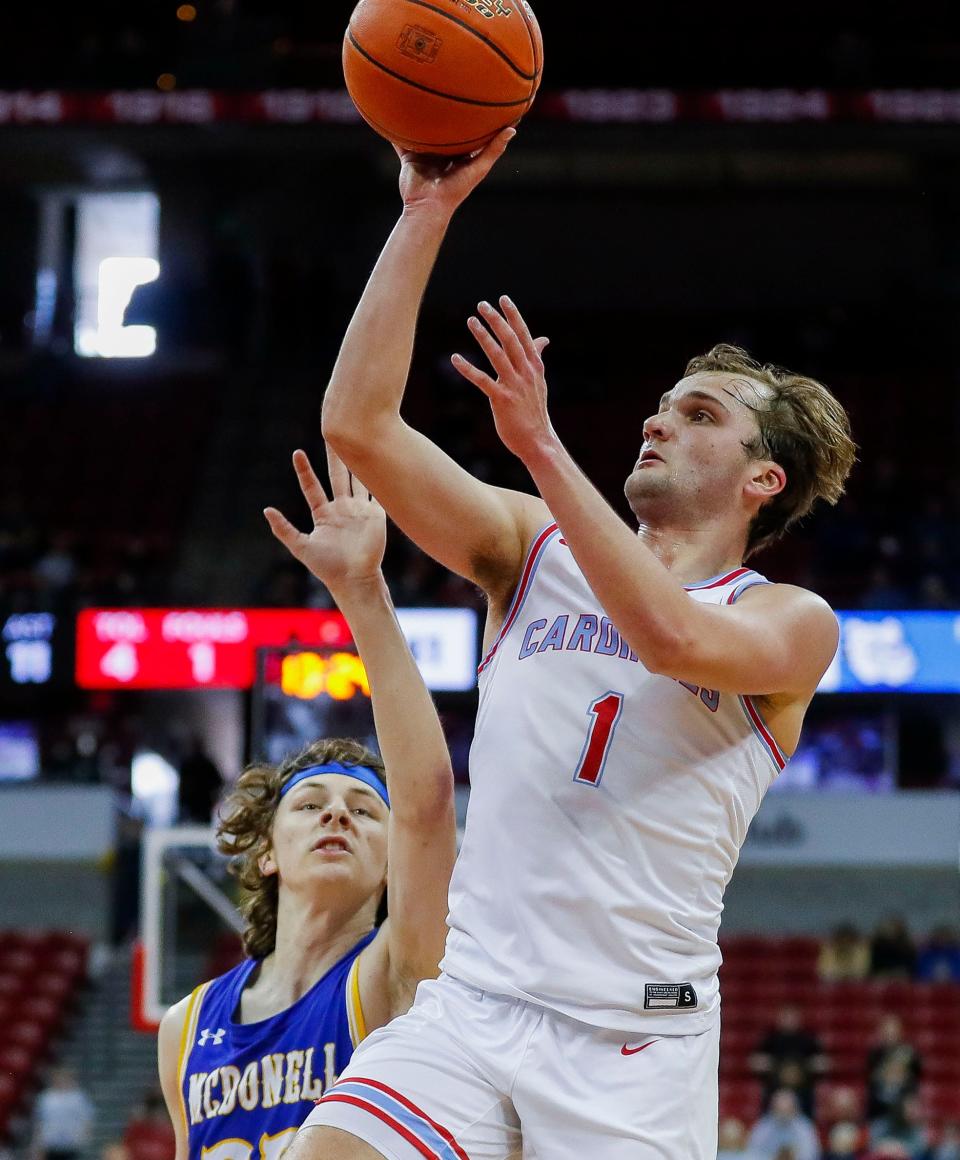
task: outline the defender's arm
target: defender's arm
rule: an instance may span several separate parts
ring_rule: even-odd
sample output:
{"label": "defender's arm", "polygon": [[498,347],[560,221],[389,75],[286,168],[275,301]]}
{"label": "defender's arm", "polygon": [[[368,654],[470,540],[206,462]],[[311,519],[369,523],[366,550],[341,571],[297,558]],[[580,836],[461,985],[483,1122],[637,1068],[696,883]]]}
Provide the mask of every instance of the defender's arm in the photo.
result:
{"label": "defender's arm", "polygon": [[168,1112],[175,1132],[176,1146],[175,1160],[188,1160],[188,1141],[178,1074],[181,1042],[189,1004],[189,995],[169,1009],[162,1018],[158,1034],[158,1065],[161,1087]]}
{"label": "defender's arm", "polygon": [[388,777],[390,800],[387,881],[390,915],[360,959],[361,997],[369,1025],[377,1027],[410,1004],[417,982],[436,975],[446,935],[447,889],[455,855],[455,826],[453,776],[448,750],[436,710],[400,628],[380,567],[385,545],[385,517],[381,507],[328,448],[328,462],[333,498],[329,503],[306,456],[298,451],[293,458],[301,488],[313,514],[314,526],[310,536],[299,532],[277,511],[268,508],[266,515],[277,538],[328,587],[349,625],[368,675],[377,735]]}

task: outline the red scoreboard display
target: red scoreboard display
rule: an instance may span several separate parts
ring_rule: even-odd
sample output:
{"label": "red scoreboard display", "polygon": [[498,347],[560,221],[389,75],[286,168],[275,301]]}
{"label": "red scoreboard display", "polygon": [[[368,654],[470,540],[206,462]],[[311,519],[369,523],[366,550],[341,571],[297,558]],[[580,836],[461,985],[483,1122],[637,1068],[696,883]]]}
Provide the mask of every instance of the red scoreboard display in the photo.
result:
{"label": "red scoreboard display", "polygon": [[76,682],[83,689],[126,689],[251,688],[256,676],[256,650],[261,647],[295,645],[328,649],[352,645],[351,635],[342,615],[337,611],[289,609],[87,609],[78,615],[76,650]]}

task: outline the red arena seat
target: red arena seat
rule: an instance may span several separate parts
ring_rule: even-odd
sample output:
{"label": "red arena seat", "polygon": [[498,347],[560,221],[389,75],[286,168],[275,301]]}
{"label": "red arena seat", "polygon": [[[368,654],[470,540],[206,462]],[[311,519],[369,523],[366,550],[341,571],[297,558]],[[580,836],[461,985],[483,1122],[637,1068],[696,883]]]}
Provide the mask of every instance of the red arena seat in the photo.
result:
{"label": "red arena seat", "polygon": [[810,963],[815,963],[819,957],[822,946],[822,940],[816,936],[804,935],[786,936],[779,940],[779,945],[781,950],[788,953],[796,959]]}
{"label": "red arena seat", "polygon": [[926,1078],[939,1085],[953,1083],[960,1092],[960,1051],[956,1042],[943,1052],[926,1052],[923,1056],[923,1073]]}
{"label": "red arena seat", "polygon": [[40,995],[24,997],[18,1005],[18,1014],[21,1018],[33,1021],[43,1026],[48,1034],[59,1023],[61,1015],[61,1005],[55,1000],[47,996]]}
{"label": "red arena seat", "polygon": [[720,1101],[721,1117],[735,1116],[749,1125],[759,1116],[761,1109],[761,1086],[755,1081],[732,1081],[720,1083]]}
{"label": "red arena seat", "polygon": [[0,996],[7,997],[13,999],[20,995],[24,987],[25,980],[21,975],[12,973],[0,972]]}
{"label": "red arena seat", "polygon": [[48,937],[46,932],[40,931],[17,931],[11,933],[10,942],[22,950],[35,955],[41,954],[46,950]]}
{"label": "red arena seat", "polygon": [[866,1066],[866,1056],[862,1050],[837,1050],[829,1052],[830,1076],[835,1079],[857,1079],[863,1076]]}
{"label": "red arena seat", "polygon": [[32,1073],[35,1066],[35,1057],[28,1049],[16,1044],[0,1044],[0,1074],[6,1075],[12,1078],[21,1088]]}
{"label": "red arena seat", "polygon": [[769,946],[769,940],[763,936],[743,935],[725,937],[721,944],[721,950],[725,961],[754,962],[761,961],[765,956]]}
{"label": "red arena seat", "polygon": [[123,1135],[123,1143],[129,1153],[132,1160],[174,1160],[176,1149],[175,1136],[171,1125],[144,1120],[134,1120],[129,1123]]}
{"label": "red arena seat", "polygon": [[46,972],[33,979],[30,989],[36,994],[44,995],[62,1003],[73,989],[73,981],[70,977],[58,972]]}
{"label": "red arena seat", "polygon": [[864,1061],[871,1045],[871,1033],[859,1027],[842,1027],[830,1026],[819,1032],[819,1036],[826,1052],[830,1054],[837,1052],[848,1052],[856,1051],[861,1052]]}
{"label": "red arena seat", "polygon": [[3,1040],[7,1044],[20,1046],[38,1056],[44,1050],[48,1037],[47,1029],[40,1023],[34,1020],[24,1019],[19,1019],[7,1025],[3,1033]]}
{"label": "red arena seat", "polygon": [[922,1094],[929,1113],[935,1120],[960,1119],[960,1087],[954,1082],[941,1083],[930,1082],[922,1084]]}
{"label": "red arena seat", "polygon": [[68,950],[80,953],[86,959],[89,952],[90,939],[86,936],[69,931],[54,931],[49,933],[49,942],[52,948],[59,950]]}
{"label": "red arena seat", "polygon": [[43,959],[43,968],[49,972],[63,974],[74,980],[79,978],[85,974],[86,964],[86,956],[80,951],[73,949],[57,949]]}
{"label": "red arena seat", "polygon": [[5,948],[0,948],[0,968],[4,973],[23,974],[30,974],[37,970],[38,957],[30,951],[15,945]]}
{"label": "red arena seat", "polygon": [[20,1085],[14,1076],[6,1072],[0,1071],[0,1103],[12,1104],[19,1098],[20,1090]]}

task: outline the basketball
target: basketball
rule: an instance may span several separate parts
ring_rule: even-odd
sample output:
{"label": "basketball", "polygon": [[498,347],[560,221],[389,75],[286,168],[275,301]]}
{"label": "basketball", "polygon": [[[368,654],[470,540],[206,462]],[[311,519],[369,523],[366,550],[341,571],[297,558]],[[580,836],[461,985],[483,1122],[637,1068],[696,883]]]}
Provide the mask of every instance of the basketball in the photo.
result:
{"label": "basketball", "polygon": [[534,13],[525,0],[360,0],[353,12],[343,43],[343,67],[347,89],[360,114],[376,132],[404,149],[425,153],[456,155],[476,151],[505,127],[515,125],[530,108],[540,83],[543,59],[542,38]]}

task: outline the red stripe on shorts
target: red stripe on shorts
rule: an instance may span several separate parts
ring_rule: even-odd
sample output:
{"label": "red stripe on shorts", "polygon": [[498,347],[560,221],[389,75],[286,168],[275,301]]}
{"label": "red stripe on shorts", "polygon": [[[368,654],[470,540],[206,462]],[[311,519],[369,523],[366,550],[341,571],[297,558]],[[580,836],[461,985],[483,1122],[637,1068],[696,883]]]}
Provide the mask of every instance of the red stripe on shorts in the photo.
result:
{"label": "red stripe on shorts", "polygon": [[349,1076],[347,1082],[370,1086],[383,1092],[424,1120],[447,1142],[461,1160],[470,1160],[448,1129],[434,1120],[406,1097],[382,1082],[368,1078]]}
{"label": "red stripe on shorts", "polygon": [[409,1143],[427,1160],[441,1160],[438,1154],[415,1135],[401,1123],[377,1106],[358,1097],[346,1094],[339,1094],[332,1090],[317,1103],[342,1102],[356,1106],[380,1119]]}

